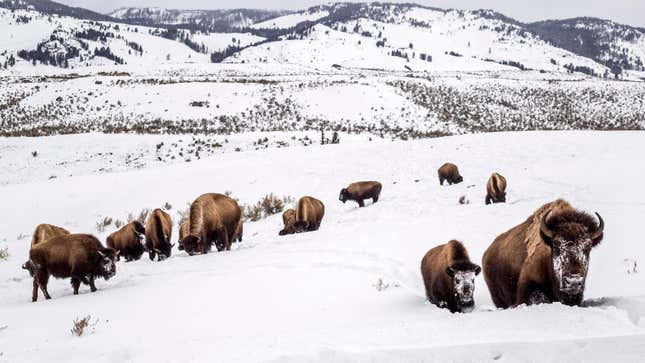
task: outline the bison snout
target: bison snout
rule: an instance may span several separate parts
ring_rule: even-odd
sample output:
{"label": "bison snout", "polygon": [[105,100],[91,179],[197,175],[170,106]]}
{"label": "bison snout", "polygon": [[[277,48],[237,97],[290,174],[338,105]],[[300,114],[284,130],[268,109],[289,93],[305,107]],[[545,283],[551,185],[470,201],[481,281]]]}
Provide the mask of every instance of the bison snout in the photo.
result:
{"label": "bison snout", "polygon": [[584,287],[584,283],[585,281],[583,276],[581,275],[572,275],[568,276],[563,276],[562,286],[565,291],[577,292],[583,289]]}

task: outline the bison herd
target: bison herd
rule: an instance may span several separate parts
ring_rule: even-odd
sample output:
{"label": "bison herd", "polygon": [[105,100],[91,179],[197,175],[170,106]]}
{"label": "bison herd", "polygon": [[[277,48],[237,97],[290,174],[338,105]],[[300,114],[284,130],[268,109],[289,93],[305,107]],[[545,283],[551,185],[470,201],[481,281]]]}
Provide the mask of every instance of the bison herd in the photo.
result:
{"label": "bison herd", "polygon": [[[603,238],[604,220],[596,213],[598,224],[593,216],[575,209],[565,200],[557,200],[539,208],[523,223],[498,236],[484,253],[481,267],[472,262],[465,246],[457,240],[432,248],[421,260],[421,272],[427,298],[431,303],[454,312],[470,312],[474,306],[475,277],[482,272],[494,303],[500,309],[526,304],[561,302],[568,305],[578,305],[582,303],[591,249],[599,244]],[[144,224],[138,221],[131,222],[108,236],[105,248],[95,236],[83,234],[73,234],[62,228],[46,224],[39,225],[34,232],[28,260],[23,266],[33,278],[32,301],[37,301],[39,288],[47,300],[51,298],[46,288],[49,277],[70,278],[76,296],[82,281],[94,292],[96,278],[110,279],[116,272],[116,262],[122,257],[127,261],[137,261],[146,252],[151,260],[161,261],[169,257],[175,244],[171,243],[172,233],[172,219],[165,211],[156,208]],[[223,194],[209,193],[199,197],[191,204],[189,212],[179,223],[178,249],[191,255],[209,253],[213,245],[220,251],[229,251],[233,243],[243,241],[243,223],[242,210],[235,200]],[[285,210],[282,216],[284,226],[279,236],[319,230],[325,213],[325,205],[319,200],[309,195],[298,199],[295,209]],[[354,200],[361,208],[369,198],[375,203],[379,200],[382,184],[375,181],[355,182],[340,191],[339,200],[344,203]],[[493,173],[486,184],[485,204],[506,202],[506,179],[498,173]],[[438,171],[440,185],[462,183],[463,179],[456,164],[446,163]]]}

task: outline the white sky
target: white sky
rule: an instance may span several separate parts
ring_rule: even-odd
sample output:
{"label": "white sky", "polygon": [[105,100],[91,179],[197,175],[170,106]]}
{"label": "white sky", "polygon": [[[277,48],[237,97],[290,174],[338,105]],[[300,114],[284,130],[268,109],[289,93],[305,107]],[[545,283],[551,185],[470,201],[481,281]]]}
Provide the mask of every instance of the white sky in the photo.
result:
{"label": "white sky", "polygon": [[[540,1],[510,0],[409,0],[405,2],[415,2],[421,4],[443,8],[476,9],[484,8],[496,10],[506,15],[521,21],[530,21],[587,16],[609,19],[626,24],[645,27],[645,0],[544,0]],[[84,7],[101,12],[108,12],[116,8],[127,6],[155,6],[167,8],[196,9],[241,8],[301,9],[329,1],[303,0],[220,0],[214,1],[202,0],[63,0],[57,0],[68,5]]]}

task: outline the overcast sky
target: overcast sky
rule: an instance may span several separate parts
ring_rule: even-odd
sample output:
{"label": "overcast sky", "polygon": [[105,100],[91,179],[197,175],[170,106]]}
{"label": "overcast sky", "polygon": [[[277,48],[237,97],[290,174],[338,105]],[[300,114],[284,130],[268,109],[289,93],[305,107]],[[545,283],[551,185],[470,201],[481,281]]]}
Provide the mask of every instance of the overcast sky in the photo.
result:
{"label": "overcast sky", "polygon": [[[609,19],[622,23],[645,27],[645,0],[541,0],[534,1],[516,0],[408,0],[405,2],[411,2],[444,8],[472,9],[489,8],[495,10],[522,21],[530,21],[559,18],[566,18],[582,16],[591,16]],[[215,1],[203,0],[64,0],[57,0],[63,3],[75,6],[85,7],[100,12],[108,12],[116,8],[126,6],[155,6],[169,8],[196,9],[241,8],[301,9],[313,5],[329,2],[312,0],[219,0]]]}

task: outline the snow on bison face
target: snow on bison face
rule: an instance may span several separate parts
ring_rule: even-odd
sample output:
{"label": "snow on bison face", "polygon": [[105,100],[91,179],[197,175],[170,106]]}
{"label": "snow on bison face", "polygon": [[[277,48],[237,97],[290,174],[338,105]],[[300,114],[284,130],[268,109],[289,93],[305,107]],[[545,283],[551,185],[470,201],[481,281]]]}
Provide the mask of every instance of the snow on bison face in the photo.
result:
{"label": "snow on bison face", "polygon": [[573,215],[563,217],[559,216],[554,217],[555,221],[547,221],[550,211],[542,218],[540,231],[544,242],[551,248],[551,256],[554,288],[561,302],[567,305],[580,305],[583,298],[588,270],[591,250],[603,239],[604,221],[598,213],[599,226],[588,222],[586,218],[579,217],[575,219]]}
{"label": "snow on bison face", "polygon": [[457,302],[459,307],[460,311],[464,313],[471,312],[474,308],[475,277],[481,272],[481,268],[478,266],[473,264],[473,266],[465,270],[448,267],[447,272],[452,278],[455,296]]}

